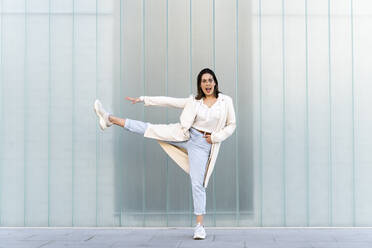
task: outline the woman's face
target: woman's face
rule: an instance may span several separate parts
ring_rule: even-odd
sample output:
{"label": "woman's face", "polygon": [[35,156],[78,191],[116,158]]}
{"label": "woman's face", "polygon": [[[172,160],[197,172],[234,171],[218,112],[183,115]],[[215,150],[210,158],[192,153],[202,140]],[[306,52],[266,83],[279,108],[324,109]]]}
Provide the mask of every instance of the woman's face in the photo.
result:
{"label": "woman's face", "polygon": [[215,82],[212,75],[208,73],[204,73],[206,74],[203,74],[201,79],[201,83],[200,85],[202,90],[206,97],[214,95],[215,83]]}

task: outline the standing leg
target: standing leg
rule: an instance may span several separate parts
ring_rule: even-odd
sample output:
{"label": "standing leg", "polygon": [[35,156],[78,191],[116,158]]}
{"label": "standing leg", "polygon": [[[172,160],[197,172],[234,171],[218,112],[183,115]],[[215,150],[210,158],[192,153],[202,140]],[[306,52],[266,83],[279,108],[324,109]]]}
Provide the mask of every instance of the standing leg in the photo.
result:
{"label": "standing leg", "polygon": [[190,167],[190,175],[192,187],[192,191],[194,207],[194,213],[196,216],[196,222],[202,224],[203,222],[203,215],[205,214],[206,202],[206,191],[203,185],[205,172],[207,163],[209,156],[211,145],[203,138],[203,134],[195,134],[195,132],[191,132],[191,140],[188,145],[188,152]]}
{"label": "standing leg", "polygon": [[206,190],[203,185],[205,172],[207,163],[209,157],[211,146],[205,139],[202,134],[197,131],[191,130],[190,135],[191,139],[188,145],[188,153],[190,168],[190,175],[192,188],[192,192],[194,208],[194,214],[196,215],[196,219],[197,225],[195,226],[193,239],[205,239],[206,235],[203,223],[203,216],[206,212]]}
{"label": "standing leg", "polygon": [[188,152],[189,156],[190,170],[190,175],[192,190],[194,210],[194,213],[197,217],[196,221],[202,224],[203,220],[203,215],[205,214],[206,200],[206,191],[203,185],[204,177],[206,166],[208,159],[208,153],[203,154],[198,148],[189,148]]}

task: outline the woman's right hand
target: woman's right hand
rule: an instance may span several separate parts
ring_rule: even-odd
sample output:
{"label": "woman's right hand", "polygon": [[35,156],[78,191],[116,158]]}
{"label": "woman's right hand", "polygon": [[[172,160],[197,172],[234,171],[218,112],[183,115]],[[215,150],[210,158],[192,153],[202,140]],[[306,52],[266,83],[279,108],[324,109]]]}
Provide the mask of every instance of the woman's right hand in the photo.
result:
{"label": "woman's right hand", "polygon": [[133,103],[131,104],[134,104],[141,101],[140,98],[137,98],[127,97],[125,98]]}

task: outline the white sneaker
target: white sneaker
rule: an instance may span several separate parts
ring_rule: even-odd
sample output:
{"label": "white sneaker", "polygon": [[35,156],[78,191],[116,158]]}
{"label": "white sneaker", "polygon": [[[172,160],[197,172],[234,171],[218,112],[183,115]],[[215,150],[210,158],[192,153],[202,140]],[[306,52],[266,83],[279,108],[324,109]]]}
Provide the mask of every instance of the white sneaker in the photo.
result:
{"label": "white sneaker", "polygon": [[193,238],[196,240],[202,240],[206,238],[206,232],[204,228],[204,226],[199,223],[197,223],[196,227],[194,229],[194,234]]}
{"label": "white sneaker", "polygon": [[109,113],[104,110],[100,101],[97,98],[94,103],[94,108],[95,112],[99,118],[99,123],[100,127],[102,130],[106,129],[106,128],[111,126],[113,123],[109,121],[108,116],[109,118]]}

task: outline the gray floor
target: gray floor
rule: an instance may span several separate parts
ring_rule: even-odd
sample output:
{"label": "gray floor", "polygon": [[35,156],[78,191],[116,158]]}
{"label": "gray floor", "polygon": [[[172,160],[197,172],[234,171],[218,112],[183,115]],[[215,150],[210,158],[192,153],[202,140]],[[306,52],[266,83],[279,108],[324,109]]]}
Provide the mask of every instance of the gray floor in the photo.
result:
{"label": "gray floor", "polygon": [[207,240],[192,240],[192,235],[193,229],[189,228],[137,228],[135,229],[123,228],[16,228],[0,228],[0,248],[37,248],[41,247],[46,248],[74,247],[78,248],[103,248],[108,247],[117,248],[121,247],[125,248],[134,247],[157,247],[161,248],[174,247],[221,247],[231,248],[235,247],[292,248],[305,248],[309,247],[320,248],[331,248],[335,247],[346,248],[372,248],[372,228],[246,228],[236,229],[206,228],[207,234]]}

